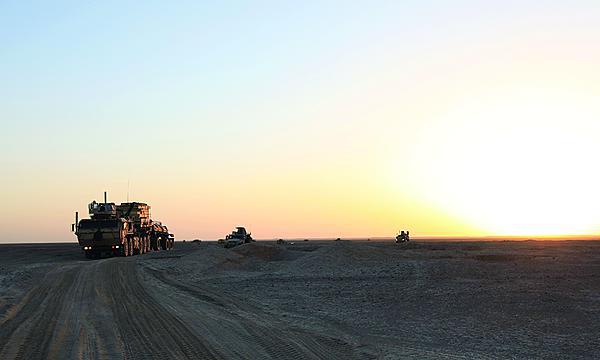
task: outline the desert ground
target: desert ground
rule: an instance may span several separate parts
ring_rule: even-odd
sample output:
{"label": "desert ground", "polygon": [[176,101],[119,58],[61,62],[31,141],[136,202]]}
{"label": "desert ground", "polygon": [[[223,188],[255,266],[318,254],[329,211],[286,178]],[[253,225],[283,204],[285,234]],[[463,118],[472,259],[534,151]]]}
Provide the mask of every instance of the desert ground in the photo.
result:
{"label": "desert ground", "polygon": [[380,241],[341,241],[298,241],[281,245],[270,242],[258,242],[224,250],[214,242],[176,243],[176,249],[127,258],[85,259],[77,244],[0,245],[0,359],[231,359],[313,359],[534,358],[587,359],[600,357],[600,241],[413,242],[402,244]]}

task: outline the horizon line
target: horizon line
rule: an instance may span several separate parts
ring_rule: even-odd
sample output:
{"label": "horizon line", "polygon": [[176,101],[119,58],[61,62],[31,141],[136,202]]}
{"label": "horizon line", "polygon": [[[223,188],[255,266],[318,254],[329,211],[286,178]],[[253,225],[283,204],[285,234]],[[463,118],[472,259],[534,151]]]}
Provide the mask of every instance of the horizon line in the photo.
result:
{"label": "horizon line", "polygon": [[[584,235],[540,235],[536,236],[518,235],[497,235],[475,236],[452,236],[448,235],[434,236],[413,236],[410,240],[431,241],[488,241],[492,242],[505,240],[510,241],[546,241],[550,240],[561,241],[583,241],[600,240],[600,234],[588,234]],[[309,241],[334,241],[338,239],[350,241],[366,241],[370,240],[381,241],[393,241],[396,237],[385,237],[374,237],[279,237],[254,239],[257,241],[274,241],[281,239],[291,241],[304,241],[305,239]],[[0,242],[0,245],[22,245],[45,244],[78,244],[77,240],[73,241],[34,242]],[[192,238],[176,240],[178,242],[191,242],[195,240],[199,240],[208,242],[220,240],[218,239],[207,239]]]}

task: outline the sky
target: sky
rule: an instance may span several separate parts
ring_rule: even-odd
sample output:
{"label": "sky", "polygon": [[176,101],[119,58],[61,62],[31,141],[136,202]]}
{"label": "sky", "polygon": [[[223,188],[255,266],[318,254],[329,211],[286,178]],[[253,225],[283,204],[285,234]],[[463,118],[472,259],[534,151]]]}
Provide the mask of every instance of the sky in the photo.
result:
{"label": "sky", "polygon": [[256,238],[353,237],[394,236],[399,229],[409,229],[415,236],[464,236],[594,234],[600,231],[600,169],[597,164],[600,144],[600,4],[596,1],[340,1],[101,1],[5,1],[0,2],[0,212],[1,242],[76,242],[70,228],[75,210],[85,215],[88,203],[108,192],[110,201],[138,200],[151,204],[153,219],[162,220],[179,239],[213,239],[222,237],[237,225],[246,226]]}

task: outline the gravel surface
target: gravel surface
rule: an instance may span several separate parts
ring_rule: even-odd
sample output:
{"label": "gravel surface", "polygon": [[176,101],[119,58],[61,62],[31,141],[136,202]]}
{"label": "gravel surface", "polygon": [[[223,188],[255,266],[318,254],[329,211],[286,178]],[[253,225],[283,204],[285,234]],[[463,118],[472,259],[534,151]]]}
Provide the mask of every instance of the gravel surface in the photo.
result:
{"label": "gravel surface", "polygon": [[404,244],[369,241],[305,241],[281,245],[269,242],[259,242],[225,250],[214,243],[178,243],[176,249],[127,258],[87,260],[75,244],[0,245],[0,359],[96,358],[103,359],[191,358],[276,359],[521,358],[596,358],[600,350],[600,241],[413,242]]}

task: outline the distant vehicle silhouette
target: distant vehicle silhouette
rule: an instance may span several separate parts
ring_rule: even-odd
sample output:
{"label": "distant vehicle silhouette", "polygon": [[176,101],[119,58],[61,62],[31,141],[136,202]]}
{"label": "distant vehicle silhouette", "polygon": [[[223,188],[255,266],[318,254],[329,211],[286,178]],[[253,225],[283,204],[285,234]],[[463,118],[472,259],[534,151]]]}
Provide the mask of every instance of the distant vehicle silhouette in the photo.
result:
{"label": "distant vehicle silhouette", "polygon": [[398,243],[409,242],[410,240],[410,238],[409,231],[405,231],[403,230],[399,232],[399,234],[395,237],[396,241],[394,242]]}

